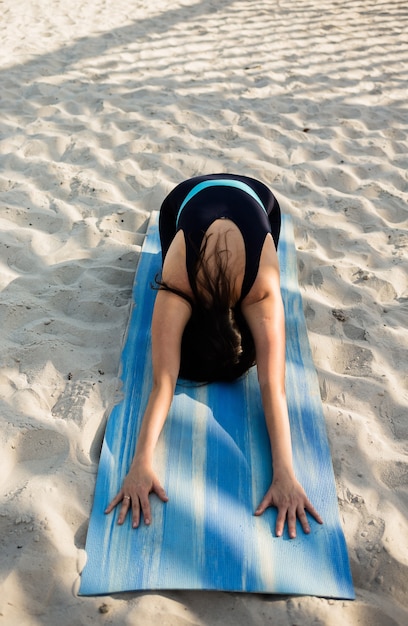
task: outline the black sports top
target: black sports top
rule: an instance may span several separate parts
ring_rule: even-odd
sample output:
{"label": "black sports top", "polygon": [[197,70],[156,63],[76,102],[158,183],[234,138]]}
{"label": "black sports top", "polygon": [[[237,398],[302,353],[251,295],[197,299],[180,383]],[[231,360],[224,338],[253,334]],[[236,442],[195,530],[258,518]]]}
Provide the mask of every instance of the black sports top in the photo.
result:
{"label": "black sports top", "polygon": [[257,276],[262,249],[267,233],[271,233],[277,247],[280,227],[280,212],[279,205],[271,192],[263,183],[248,177],[229,174],[215,174],[193,178],[179,184],[167,197],[162,204],[160,218],[160,232],[162,241],[163,259],[176,232],[183,230],[186,247],[186,265],[190,284],[194,279],[194,270],[197,258],[196,250],[200,250],[205,233],[215,220],[225,218],[230,219],[239,229],[244,240],[246,261],[240,301],[244,299],[249,292]]}

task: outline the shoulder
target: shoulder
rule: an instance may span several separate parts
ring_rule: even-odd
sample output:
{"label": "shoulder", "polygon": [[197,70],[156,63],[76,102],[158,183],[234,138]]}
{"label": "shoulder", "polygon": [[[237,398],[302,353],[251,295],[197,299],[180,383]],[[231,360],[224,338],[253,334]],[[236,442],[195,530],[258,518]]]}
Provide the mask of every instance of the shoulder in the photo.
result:
{"label": "shoulder", "polygon": [[183,332],[186,325],[191,315],[191,306],[185,299],[170,291],[164,290],[159,290],[156,297],[153,313],[151,329],[152,335],[153,350],[155,354],[164,352],[167,348],[176,348],[180,345]]}
{"label": "shoulder", "polygon": [[184,234],[182,230],[179,230],[176,234],[170,246],[165,258],[162,270],[162,278],[165,283],[185,293],[189,296],[192,296],[192,292],[188,276],[186,265],[186,248]]}
{"label": "shoulder", "polygon": [[153,314],[151,329],[153,375],[155,382],[161,382],[170,378],[173,385],[175,385],[180,367],[180,357],[182,338],[185,327],[191,314],[191,309],[187,301],[173,293],[168,291],[160,290],[157,294]]}
{"label": "shoulder", "polygon": [[272,237],[269,233],[265,239],[261,254],[258,272],[255,280],[249,292],[242,302],[242,308],[243,312],[247,307],[266,300],[280,297],[280,274],[278,257]]}
{"label": "shoulder", "polygon": [[280,286],[280,279],[279,266],[276,251],[272,242],[273,250],[267,246],[262,264],[261,263],[257,277],[251,289],[241,304],[242,313],[249,327],[255,343],[258,366],[263,363],[263,359],[269,359],[271,352],[284,340],[285,332],[285,315]]}

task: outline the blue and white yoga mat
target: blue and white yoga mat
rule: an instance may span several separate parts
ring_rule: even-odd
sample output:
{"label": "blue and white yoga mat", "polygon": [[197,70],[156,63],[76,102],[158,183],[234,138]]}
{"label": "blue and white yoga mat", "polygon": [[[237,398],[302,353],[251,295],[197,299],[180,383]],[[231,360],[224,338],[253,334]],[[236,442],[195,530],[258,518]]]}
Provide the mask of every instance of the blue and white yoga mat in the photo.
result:
{"label": "blue and white yoga mat", "polygon": [[289,540],[287,532],[280,539],[274,536],[276,509],[270,508],[260,518],[252,515],[271,482],[270,447],[263,414],[255,369],[234,384],[219,383],[207,385],[178,384],[170,412],[156,450],[155,467],[170,499],[166,505],[151,495],[153,520],[151,526],[132,529],[130,515],[123,526],[117,526],[117,511],[105,516],[104,509],[120,488],[132,460],[138,431],[151,386],[150,327],[155,292],[149,287],[160,268],[161,260],[157,211],[152,216],[137,270],[134,288],[134,304],[122,357],[123,400],[113,410],[109,418],[102,450],[86,546],[87,562],[82,574],[80,595],[93,595],[136,590],[193,589],[282,594],[299,594],[348,599],[354,598],[346,544],[340,523],[332,465],[316,375],[311,356],[297,279],[296,257],[291,219],[284,215],[279,247],[282,287],[287,327],[287,393],[292,434],[295,470],[310,499],[324,519],[323,527],[310,518],[311,534],[306,536],[298,523],[296,539]]}

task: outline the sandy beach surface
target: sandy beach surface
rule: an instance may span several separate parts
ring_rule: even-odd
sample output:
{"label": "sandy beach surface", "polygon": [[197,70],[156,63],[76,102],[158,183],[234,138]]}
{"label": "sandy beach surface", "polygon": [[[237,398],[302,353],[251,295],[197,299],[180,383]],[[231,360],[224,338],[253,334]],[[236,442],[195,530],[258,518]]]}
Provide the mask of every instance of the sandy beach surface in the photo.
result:
{"label": "sandy beach surface", "polygon": [[[341,625],[390,626],[408,624],[408,257],[407,253],[408,127],[408,7],[399,0],[100,0],[1,0],[0,5],[0,347],[0,626],[79,626],[91,624],[184,626],[209,625],[337,626]],[[229,171],[260,178],[274,190],[284,211],[292,215],[295,224],[300,282],[312,350],[318,374],[337,484],[340,512],[348,546],[357,598],[348,602],[309,597],[282,597],[204,592],[136,593],[82,599],[77,593],[100,450],[106,421],[117,395],[120,352],[130,310],[131,288],[149,216],[175,184],[193,175]]]}

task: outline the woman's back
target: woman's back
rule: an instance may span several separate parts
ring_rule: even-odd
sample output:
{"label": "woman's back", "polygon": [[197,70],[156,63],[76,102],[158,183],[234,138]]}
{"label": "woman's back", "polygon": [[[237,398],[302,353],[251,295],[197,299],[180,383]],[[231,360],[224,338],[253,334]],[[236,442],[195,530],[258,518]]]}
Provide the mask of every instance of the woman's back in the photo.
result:
{"label": "woman's back", "polygon": [[[280,208],[274,196],[266,186],[252,178],[225,174],[216,174],[194,178],[180,184],[169,194],[162,204],[160,218],[160,229],[163,254],[163,268],[166,273],[170,267],[171,278],[176,279],[186,268],[191,289],[194,293],[194,284],[199,276],[200,270],[204,264],[211,274],[217,273],[217,266],[222,265],[228,274],[237,300],[243,300],[249,292],[257,276],[263,247],[267,234],[271,233],[276,248],[280,230]],[[173,258],[169,264],[165,262],[170,247]],[[181,237],[180,232],[184,234],[184,245]],[[185,276],[182,283],[186,285]]]}
{"label": "woman's back", "polygon": [[[160,221],[164,263],[162,274],[161,287],[172,291],[185,298],[191,305],[191,315],[184,332],[181,350],[181,375],[199,380],[234,379],[255,363],[255,347],[241,307],[257,297],[264,297],[263,277],[268,275],[268,266],[277,266],[276,244],[279,236],[280,218],[279,206],[271,192],[261,183],[252,179],[229,178],[225,175],[213,175],[209,177],[200,177],[179,185],[163,202]],[[257,193],[262,193],[267,209]]]}

